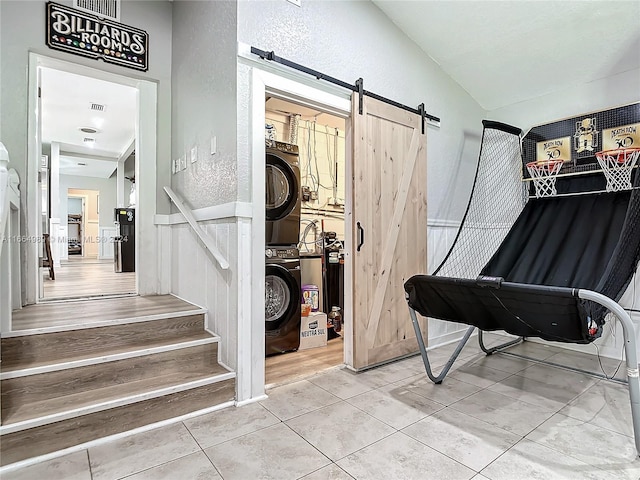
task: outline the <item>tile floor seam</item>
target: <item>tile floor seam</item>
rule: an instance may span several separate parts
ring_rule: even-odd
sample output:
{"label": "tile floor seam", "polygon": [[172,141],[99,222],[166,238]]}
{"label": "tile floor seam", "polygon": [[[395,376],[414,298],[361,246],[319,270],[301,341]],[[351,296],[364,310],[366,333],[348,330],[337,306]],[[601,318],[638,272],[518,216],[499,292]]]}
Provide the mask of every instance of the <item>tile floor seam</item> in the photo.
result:
{"label": "tile floor seam", "polygon": [[557,410],[553,410],[552,408],[544,407],[539,406],[523,400],[516,399],[502,393],[491,390],[487,387],[480,389],[476,392],[448,405],[448,407],[451,407],[466,399],[467,398],[479,393],[483,391],[487,391],[493,394],[499,395],[513,401],[513,400],[521,402],[526,404],[529,406],[537,408],[541,408],[545,410],[554,411],[554,414],[559,412],[560,409],[564,408],[565,404],[561,408]]}
{"label": "tile floor seam", "polygon": [[[489,423],[465,413],[452,409],[455,413],[467,416],[472,418],[477,421],[481,422],[487,425],[492,428],[500,430],[508,434],[518,437],[520,437],[518,441],[509,447],[503,452],[495,459],[483,468],[487,468],[488,466],[499,458],[505,453],[523,440],[525,439],[525,437],[513,432],[508,431],[498,426]],[[421,440],[412,436],[402,431],[409,428],[409,426],[406,427],[399,431],[412,439],[417,441],[422,444],[460,463],[460,461],[455,459],[451,457],[447,454],[427,444]],[[479,471],[467,465],[463,464],[466,467],[472,470],[476,471],[476,474],[481,473],[482,469]],[[414,423],[418,423],[423,420],[439,412],[434,412],[434,413]],[[444,407],[446,408],[438,411],[440,412],[450,407]]]}
{"label": "tile floor seam", "polygon": [[565,417],[579,422],[583,425],[585,424],[606,430],[609,432],[623,436],[628,438],[634,441],[634,435],[628,435],[624,433],[614,430],[605,426],[594,424],[591,420],[587,421],[583,419],[574,417],[558,411],[553,415],[561,415]]}
{"label": "tile floor seam", "polygon": [[352,395],[346,398],[343,398],[328,390],[322,386],[315,383],[310,380],[306,380],[316,386],[320,388],[326,392],[331,394],[337,397],[342,401],[346,401],[347,400],[363,393],[366,393],[373,390],[373,387],[370,387],[368,391],[367,389],[365,392],[358,393],[354,395]]}
{"label": "tile floor seam", "polygon": [[301,480],[325,468],[332,466],[332,465],[341,470],[346,474],[353,479],[354,477],[349,474],[343,469],[334,462],[333,461],[328,465],[326,465],[306,474],[299,477],[298,476],[296,480]]}
{"label": "tile floor seam", "polygon": [[481,472],[469,466],[464,464],[458,460],[445,453],[440,451],[433,447],[401,431],[396,432],[399,433],[411,440],[416,441],[437,453],[442,455],[453,461],[458,464],[474,472],[474,476]]}
{"label": "tile floor seam", "polygon": [[[282,418],[267,406],[262,404],[262,402],[258,402],[262,407],[266,409],[269,413],[276,417],[281,422],[285,422],[297,418],[306,414],[311,413],[331,405],[335,405],[341,401],[345,401],[336,396],[332,394],[334,396],[339,400],[335,402],[330,404],[320,406],[308,411],[301,413],[285,419]],[[332,392],[326,392],[331,393]],[[349,397],[352,398],[354,397]]]}
{"label": "tile floor seam", "polygon": [[86,453],[88,467],[89,471],[90,479],[93,480],[93,473],[91,467],[90,459],[89,455],[89,451],[88,449],[84,449]]}
{"label": "tile floor seam", "polygon": [[[397,428],[383,420],[376,417],[357,405],[352,404],[352,403],[347,400],[344,400],[345,402],[364,413],[376,420],[392,428],[397,431],[401,431],[397,429]],[[363,393],[359,395],[363,395],[371,392],[365,392]],[[350,398],[354,399],[356,396]]]}
{"label": "tile floor seam", "polygon": [[[598,381],[608,381],[615,384],[622,384],[615,380],[615,376],[603,378],[600,373],[596,372],[586,371],[578,371],[559,365],[558,366],[540,362],[536,362],[536,365],[541,367],[548,368],[552,368],[558,370],[562,372],[571,373],[577,375],[583,375]],[[525,376],[521,374],[534,365],[529,367],[514,374],[516,375]],[[602,373],[606,376],[605,372]],[[617,375],[617,369],[616,372]]]}
{"label": "tile floor seam", "polygon": [[[492,424],[467,413],[459,411],[455,409],[451,409],[451,413],[455,413],[455,414],[469,417],[475,420],[483,423],[490,427],[520,438],[517,443],[521,441],[525,436],[519,434],[511,431],[506,430],[499,426]],[[444,411],[445,410],[451,407],[446,407],[431,414],[418,421],[413,424],[417,423]],[[408,425],[399,431],[402,431],[410,427],[412,425]]]}
{"label": "tile floor seam", "polygon": [[[329,461],[329,465],[335,462],[324,453],[315,446],[309,442],[309,441],[287,424],[284,422],[282,422],[290,431],[301,439],[315,450]],[[324,468],[328,465],[324,465],[318,469]],[[304,476],[308,475],[313,472],[310,472],[304,475]]]}
{"label": "tile floor seam", "polygon": [[87,454],[87,458],[89,466],[89,471],[91,479],[92,480],[94,480],[93,467],[92,469],[91,460],[91,456],[88,448],[85,450]]}
{"label": "tile floor seam", "polygon": [[[596,468],[597,470],[607,472],[604,468],[600,468],[598,465],[585,462],[584,460],[575,455],[571,453],[566,453],[562,452],[562,454],[571,458],[588,466]],[[525,438],[525,439],[545,448],[552,450],[554,449],[551,446],[540,442],[532,438]],[[528,432],[531,433],[533,432]],[[606,465],[609,466],[611,465]]]}
{"label": "tile floor seam", "polygon": [[524,440],[525,440],[525,437],[521,437],[520,440],[508,448],[497,457],[491,462],[479,471],[478,473],[483,475],[490,479],[491,480],[491,477],[488,477],[485,473],[481,473],[488,468],[494,463],[496,462],[503,456],[512,449],[514,448]]}
{"label": "tile floor seam", "polygon": [[[141,470],[131,473],[121,477],[118,477],[114,480],[125,480],[135,475],[137,475],[147,471],[155,469],[164,465],[166,465],[172,462],[186,457],[200,452],[197,451],[196,452],[192,452],[172,459],[162,463],[156,465],[150,466]],[[201,449],[200,451],[204,453]]]}
{"label": "tile floor seam", "polygon": [[376,440],[371,443],[364,446],[348,454],[336,459],[337,460],[332,460],[332,462],[337,464],[337,462],[357,453],[367,448],[372,446],[381,441],[397,433],[401,433],[399,430],[393,429],[396,430]]}
{"label": "tile floor seam", "polygon": [[[266,410],[278,420],[278,422],[265,426],[244,434],[233,437],[221,442],[207,446],[202,446],[196,439],[196,443],[201,450],[205,450],[246,436],[265,429],[276,425],[279,423],[286,423],[279,419],[276,415],[271,412],[258,402],[256,403]],[[186,424],[182,422],[188,431],[191,436],[195,438],[193,434]],[[244,408],[242,407],[228,407],[231,408]]]}
{"label": "tile floor seam", "polygon": [[[222,476],[222,474],[218,468],[204,450],[205,450],[195,437],[193,433],[187,426],[184,421],[182,422],[181,422],[186,429],[189,434],[193,439],[200,449],[200,452],[202,452],[206,458],[213,467],[220,477],[224,480]],[[198,452],[193,452],[196,453]],[[173,459],[176,460],[178,459]],[[168,463],[170,462],[165,462]]]}
{"label": "tile floor seam", "polygon": [[218,467],[204,450],[203,448],[201,451],[205,457],[213,467],[214,469],[220,477],[221,480],[224,480],[224,478],[221,471]]}

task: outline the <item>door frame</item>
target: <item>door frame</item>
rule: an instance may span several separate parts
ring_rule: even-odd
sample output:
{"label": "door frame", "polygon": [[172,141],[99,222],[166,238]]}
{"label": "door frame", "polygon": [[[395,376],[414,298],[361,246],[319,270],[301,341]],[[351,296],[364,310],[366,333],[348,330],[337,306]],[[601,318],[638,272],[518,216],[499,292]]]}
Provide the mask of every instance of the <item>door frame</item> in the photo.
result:
{"label": "door frame", "polygon": [[[239,265],[239,291],[251,291],[251,306],[247,309],[239,304],[238,321],[238,370],[236,394],[237,405],[264,398],[265,374],[265,324],[264,320],[265,298],[265,264],[264,260],[265,236],[265,148],[264,135],[265,113],[265,99],[268,94],[299,104],[309,106],[346,119],[351,115],[351,92],[268,64],[243,50],[241,45],[239,53],[240,63],[249,67],[248,120],[250,169],[252,173],[250,183],[252,203],[252,215],[248,243],[253,261],[243,262]],[[345,226],[345,319],[351,314],[351,262],[349,249],[352,244],[351,228]],[[344,328],[344,363],[352,366],[352,332],[350,322],[346,322]],[[346,161],[345,180],[350,186],[351,170],[350,137],[346,141]],[[351,189],[347,186],[345,204],[345,225],[351,225]]]}
{"label": "door frame", "polygon": [[157,241],[156,229],[153,219],[156,212],[157,126],[157,82],[130,77],[30,52],[28,72],[28,124],[26,192],[26,238],[34,240],[26,243],[23,270],[25,281],[25,304],[39,303],[39,282],[38,221],[38,182],[36,174],[39,168],[42,149],[41,140],[41,117],[38,91],[39,87],[40,69],[44,67],[137,88],[135,135],[136,160],[135,177],[146,179],[139,184],[136,190],[137,199],[136,232],[149,248],[137,249],[142,242],[137,242],[136,263],[136,290],[140,295],[157,293],[159,271],[156,247]]}
{"label": "door frame", "polygon": [[[85,245],[84,240],[86,236],[86,206],[88,202],[88,196],[81,194],[69,194],[67,188],[67,197],[66,195],[67,200],[70,198],[80,198],[82,201],[82,217],[80,237],[81,241],[81,246],[82,252],[81,257],[85,257]],[[68,232],[67,235],[68,238]]]}

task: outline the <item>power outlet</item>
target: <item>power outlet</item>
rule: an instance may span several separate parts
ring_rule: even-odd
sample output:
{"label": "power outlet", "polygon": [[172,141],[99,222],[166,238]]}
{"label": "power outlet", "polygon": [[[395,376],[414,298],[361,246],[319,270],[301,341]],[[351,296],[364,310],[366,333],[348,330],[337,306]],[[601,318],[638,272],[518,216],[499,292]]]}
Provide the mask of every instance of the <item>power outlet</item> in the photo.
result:
{"label": "power outlet", "polygon": [[181,156],[179,162],[180,160],[180,170],[186,170],[187,166],[186,156],[182,155],[184,156]]}
{"label": "power outlet", "polygon": [[314,191],[311,191],[310,194],[310,199],[313,201],[317,201],[318,199],[318,192]]}
{"label": "power outlet", "polygon": [[172,173],[175,174],[180,170],[180,160],[178,159],[173,159],[172,162]]}
{"label": "power outlet", "polygon": [[302,201],[308,202],[310,199],[311,192],[309,187],[307,186],[303,186],[301,189],[302,197]]}

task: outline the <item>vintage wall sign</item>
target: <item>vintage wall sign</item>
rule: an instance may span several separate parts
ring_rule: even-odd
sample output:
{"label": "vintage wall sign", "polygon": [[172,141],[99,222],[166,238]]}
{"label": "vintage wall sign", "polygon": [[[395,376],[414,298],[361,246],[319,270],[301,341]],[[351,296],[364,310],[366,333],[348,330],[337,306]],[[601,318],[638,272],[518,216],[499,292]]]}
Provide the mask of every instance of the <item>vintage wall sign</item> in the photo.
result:
{"label": "vintage wall sign", "polygon": [[603,130],[603,150],[608,150],[624,148],[636,148],[640,147],[640,123],[632,124]]}
{"label": "vintage wall sign", "polygon": [[552,139],[541,142],[537,142],[536,147],[536,162],[542,162],[552,160],[563,160],[567,162],[571,160],[571,150],[572,142],[571,137],[561,137],[563,138]]}
{"label": "vintage wall sign", "polygon": [[46,44],[51,48],[92,58],[102,59],[106,62],[117,64],[143,71],[148,70],[148,35],[146,31],[105,19],[64,6],[49,1],[46,5]]}

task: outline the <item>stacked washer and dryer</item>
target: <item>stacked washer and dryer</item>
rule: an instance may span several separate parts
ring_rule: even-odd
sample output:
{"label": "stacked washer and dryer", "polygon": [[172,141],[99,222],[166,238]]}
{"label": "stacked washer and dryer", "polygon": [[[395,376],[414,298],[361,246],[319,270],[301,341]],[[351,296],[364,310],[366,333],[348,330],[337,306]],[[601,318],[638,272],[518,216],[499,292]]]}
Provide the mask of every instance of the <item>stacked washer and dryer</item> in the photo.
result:
{"label": "stacked washer and dryer", "polygon": [[300,342],[301,308],[301,285],[300,262],[298,247],[300,232],[301,191],[298,146],[273,140],[266,140],[266,228],[265,269],[266,273],[265,286],[265,346],[266,356],[298,349]]}

